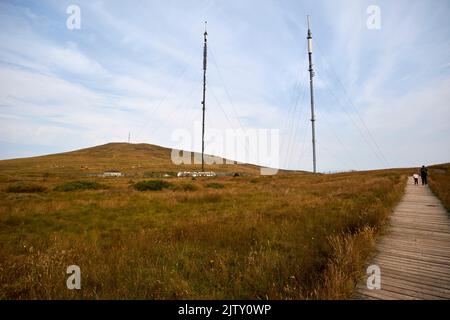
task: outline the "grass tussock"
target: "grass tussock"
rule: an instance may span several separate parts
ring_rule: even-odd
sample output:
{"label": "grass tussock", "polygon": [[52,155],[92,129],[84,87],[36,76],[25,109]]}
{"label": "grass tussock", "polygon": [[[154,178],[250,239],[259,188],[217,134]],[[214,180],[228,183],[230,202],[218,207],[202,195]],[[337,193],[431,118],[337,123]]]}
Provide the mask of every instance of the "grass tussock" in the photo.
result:
{"label": "grass tussock", "polygon": [[225,187],[225,185],[224,184],[215,182],[213,182],[205,184],[206,189],[207,188],[218,189],[224,189]]}
{"label": "grass tussock", "polygon": [[43,186],[33,183],[18,182],[11,185],[6,188],[6,192],[13,193],[38,193],[47,191],[47,188]]}
{"label": "grass tussock", "polygon": [[72,181],[63,184],[57,185],[54,189],[54,191],[66,192],[82,190],[96,190],[105,189],[108,187],[98,182],[86,181]]}
{"label": "grass tussock", "polygon": [[142,191],[158,191],[169,188],[173,187],[173,184],[169,182],[162,180],[144,180],[146,181],[141,181],[134,184],[133,187],[135,190]]}
{"label": "grass tussock", "polygon": [[[74,195],[69,192],[54,192],[24,197],[0,191],[0,299],[339,299],[348,298],[372,249],[375,236],[393,207],[402,195],[405,179],[398,173],[391,171],[326,175],[282,175],[269,178],[258,178],[258,183],[248,183],[248,179],[235,179],[231,177],[212,178],[209,182],[226,185],[225,189],[203,188],[195,192],[174,192],[173,188],[178,182],[171,184],[163,180],[142,181],[133,184],[142,186],[142,190],[161,190],[153,193],[131,191],[127,178],[108,181],[111,188],[103,192],[81,192]],[[66,288],[66,268],[73,263],[81,267],[82,289],[73,291]],[[46,184],[48,188],[62,183],[49,178]]]}

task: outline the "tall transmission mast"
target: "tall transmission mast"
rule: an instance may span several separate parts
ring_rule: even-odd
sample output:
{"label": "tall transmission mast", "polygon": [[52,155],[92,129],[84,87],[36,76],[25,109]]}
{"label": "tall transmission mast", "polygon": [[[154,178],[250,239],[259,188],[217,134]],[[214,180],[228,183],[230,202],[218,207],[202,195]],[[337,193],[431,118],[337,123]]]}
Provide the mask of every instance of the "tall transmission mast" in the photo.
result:
{"label": "tall transmission mast", "polygon": [[206,95],[206,81],[207,59],[207,36],[208,36],[206,28],[207,24],[206,20],[205,23],[204,41],[203,60],[203,90],[202,111],[202,162],[202,172],[204,172],[204,143],[205,121],[205,109],[206,99],[205,101]]}
{"label": "tall transmission mast", "polygon": [[311,111],[312,133],[312,137],[313,157],[313,172],[316,173],[316,152],[315,129],[315,124],[314,105],[313,82],[314,73],[312,61],[312,35],[310,27],[310,16],[308,15],[307,17],[308,31],[307,35],[308,45],[309,68],[308,70],[310,74],[310,89],[311,107]]}

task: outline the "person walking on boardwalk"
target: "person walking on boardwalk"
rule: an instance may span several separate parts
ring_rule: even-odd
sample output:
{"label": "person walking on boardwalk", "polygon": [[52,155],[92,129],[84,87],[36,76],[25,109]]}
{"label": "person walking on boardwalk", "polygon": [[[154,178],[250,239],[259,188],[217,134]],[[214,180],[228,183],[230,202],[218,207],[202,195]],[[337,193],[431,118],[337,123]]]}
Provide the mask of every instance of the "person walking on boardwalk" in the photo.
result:
{"label": "person walking on boardwalk", "polygon": [[419,185],[418,181],[419,177],[419,174],[418,173],[414,173],[413,175],[414,181],[414,185]]}
{"label": "person walking on boardwalk", "polygon": [[422,182],[422,185],[427,185],[427,177],[428,169],[423,165],[421,169],[420,170],[421,178]]}

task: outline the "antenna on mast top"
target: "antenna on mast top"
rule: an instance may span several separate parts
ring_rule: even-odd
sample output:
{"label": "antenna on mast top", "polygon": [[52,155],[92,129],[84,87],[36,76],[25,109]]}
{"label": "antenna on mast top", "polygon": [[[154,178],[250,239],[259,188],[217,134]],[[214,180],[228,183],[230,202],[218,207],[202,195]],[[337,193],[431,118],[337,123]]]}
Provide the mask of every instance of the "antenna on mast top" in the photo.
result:
{"label": "antenna on mast top", "polygon": [[307,34],[308,46],[308,53],[312,53],[312,37],[311,26],[310,17],[311,16],[307,15],[307,20],[308,30]]}

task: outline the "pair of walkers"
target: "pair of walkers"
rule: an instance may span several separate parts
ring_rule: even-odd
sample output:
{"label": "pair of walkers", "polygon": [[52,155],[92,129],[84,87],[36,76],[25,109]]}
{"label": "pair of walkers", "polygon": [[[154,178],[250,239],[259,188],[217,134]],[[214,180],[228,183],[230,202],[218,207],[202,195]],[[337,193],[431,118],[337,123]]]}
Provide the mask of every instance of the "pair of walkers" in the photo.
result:
{"label": "pair of walkers", "polygon": [[422,185],[427,185],[428,183],[427,184],[428,169],[423,165],[418,172],[418,173],[413,174],[414,182],[415,185],[419,185],[419,174],[421,178]]}

